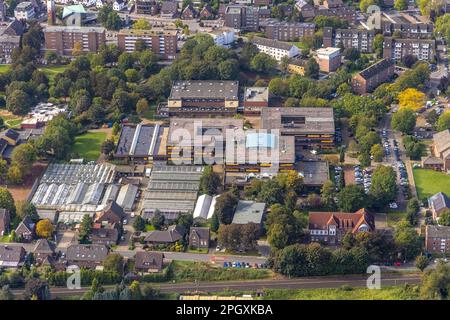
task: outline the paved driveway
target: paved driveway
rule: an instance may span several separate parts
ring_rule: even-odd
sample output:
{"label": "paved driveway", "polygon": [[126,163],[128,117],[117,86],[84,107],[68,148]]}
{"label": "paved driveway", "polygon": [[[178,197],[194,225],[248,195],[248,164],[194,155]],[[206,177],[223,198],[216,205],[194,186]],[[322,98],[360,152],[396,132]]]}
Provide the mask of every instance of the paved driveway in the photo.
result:
{"label": "paved driveway", "polygon": [[57,237],[57,249],[59,250],[63,250],[67,249],[68,246],[71,245],[75,237],[75,232],[71,231],[66,231],[62,232],[58,232]]}

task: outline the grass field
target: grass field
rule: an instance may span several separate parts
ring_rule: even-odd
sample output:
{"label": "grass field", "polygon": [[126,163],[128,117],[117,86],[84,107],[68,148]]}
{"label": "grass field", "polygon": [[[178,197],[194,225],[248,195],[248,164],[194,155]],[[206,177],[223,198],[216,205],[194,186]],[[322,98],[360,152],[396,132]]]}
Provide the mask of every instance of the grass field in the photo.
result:
{"label": "grass field", "polygon": [[106,139],[107,135],[105,132],[88,132],[75,138],[75,144],[72,151],[77,154],[80,158],[84,158],[87,161],[93,161],[97,160],[100,155],[100,147],[103,141]]}
{"label": "grass field", "polygon": [[263,299],[272,300],[414,300],[418,299],[418,293],[415,287],[410,287],[406,288],[403,286],[399,286],[395,287],[384,287],[379,290],[372,290],[365,288],[349,288],[327,289],[310,289],[300,290],[278,289],[266,289]]}
{"label": "grass field", "polygon": [[450,175],[432,170],[426,169],[414,168],[413,171],[416,188],[418,194],[419,200],[432,195],[439,192],[443,192],[450,195]]}
{"label": "grass field", "polygon": [[222,268],[214,267],[207,263],[200,262],[180,261],[173,261],[173,279],[178,282],[199,280],[197,281],[221,281],[242,280],[261,279],[273,277],[273,271],[266,269],[254,269],[232,268]]}

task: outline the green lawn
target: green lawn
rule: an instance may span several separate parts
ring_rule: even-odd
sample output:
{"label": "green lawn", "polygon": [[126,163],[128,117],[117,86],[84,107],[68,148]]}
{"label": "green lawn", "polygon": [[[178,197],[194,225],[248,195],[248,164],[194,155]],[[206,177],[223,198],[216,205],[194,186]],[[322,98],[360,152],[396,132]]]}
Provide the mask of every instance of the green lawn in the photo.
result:
{"label": "green lawn", "polygon": [[405,288],[404,286],[398,286],[396,287],[384,287],[379,290],[372,290],[365,288],[349,288],[327,289],[309,289],[301,290],[279,289],[266,289],[265,291],[266,295],[262,299],[273,300],[414,300],[418,299],[418,294],[414,287]]}
{"label": "green lawn", "polygon": [[10,66],[11,65],[5,64],[0,64],[0,73],[3,73],[9,70]]}
{"label": "green lawn", "polygon": [[445,173],[427,169],[414,168],[413,170],[417,193],[420,200],[439,192],[443,192],[450,195],[450,175],[445,174]]}
{"label": "green lawn", "polygon": [[106,138],[106,132],[88,132],[75,138],[75,144],[72,151],[77,154],[80,158],[84,158],[86,162],[87,161],[93,161],[97,160],[100,155],[100,147],[102,143]]}
{"label": "green lawn", "polygon": [[146,224],[146,230],[147,232],[155,230],[155,227],[154,226],[150,224]]}
{"label": "green lawn", "polygon": [[[63,72],[67,67],[67,65],[63,65],[59,66],[50,66],[40,67],[39,70],[43,71],[48,77],[50,81],[50,83],[51,85],[53,81],[56,74]],[[0,73],[3,73],[10,69],[10,65],[8,65],[2,64],[4,65],[0,65]]]}
{"label": "green lawn", "polygon": [[10,235],[3,235],[5,236],[0,236],[0,243],[7,243],[11,242]]}
{"label": "green lawn", "polygon": [[389,227],[394,227],[397,223],[406,218],[406,212],[393,211],[387,213],[387,223]]}
{"label": "green lawn", "polygon": [[207,248],[203,248],[201,249],[188,249],[187,252],[190,253],[199,253],[206,254],[208,253],[208,249]]}
{"label": "green lawn", "polygon": [[7,115],[9,116],[0,116],[3,120],[5,125],[7,128],[11,128],[18,127],[22,121],[22,117],[11,115]]}
{"label": "green lawn", "polygon": [[60,66],[51,66],[39,68],[39,70],[43,71],[47,76],[49,79],[50,84],[53,84],[54,78],[57,74],[62,73],[67,67],[67,65],[64,65]]}
{"label": "green lawn", "polygon": [[308,48],[306,44],[302,42],[289,42],[292,44],[298,47],[299,49],[304,50]]}

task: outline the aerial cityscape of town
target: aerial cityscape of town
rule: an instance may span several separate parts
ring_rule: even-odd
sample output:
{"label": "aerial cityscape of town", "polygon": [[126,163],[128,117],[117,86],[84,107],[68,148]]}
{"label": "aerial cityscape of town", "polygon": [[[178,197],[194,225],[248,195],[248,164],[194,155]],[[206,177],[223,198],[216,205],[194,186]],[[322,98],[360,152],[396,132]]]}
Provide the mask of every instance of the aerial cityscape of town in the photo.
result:
{"label": "aerial cityscape of town", "polygon": [[[450,30],[450,0],[0,0],[0,300],[240,300],[244,301],[289,300],[450,300],[450,83],[448,77]],[[202,313],[207,317],[209,310],[181,310],[179,314]]]}

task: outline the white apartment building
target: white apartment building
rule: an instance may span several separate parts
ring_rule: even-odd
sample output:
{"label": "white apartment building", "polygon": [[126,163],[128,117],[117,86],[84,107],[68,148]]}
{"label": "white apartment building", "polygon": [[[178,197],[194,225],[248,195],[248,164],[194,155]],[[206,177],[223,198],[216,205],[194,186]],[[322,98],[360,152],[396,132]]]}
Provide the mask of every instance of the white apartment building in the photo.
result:
{"label": "white apartment building", "polygon": [[254,37],[251,42],[257,47],[259,51],[267,54],[278,61],[281,61],[282,58],[285,57],[291,58],[297,56],[300,52],[297,46],[288,43],[275,40],[258,37]]}

